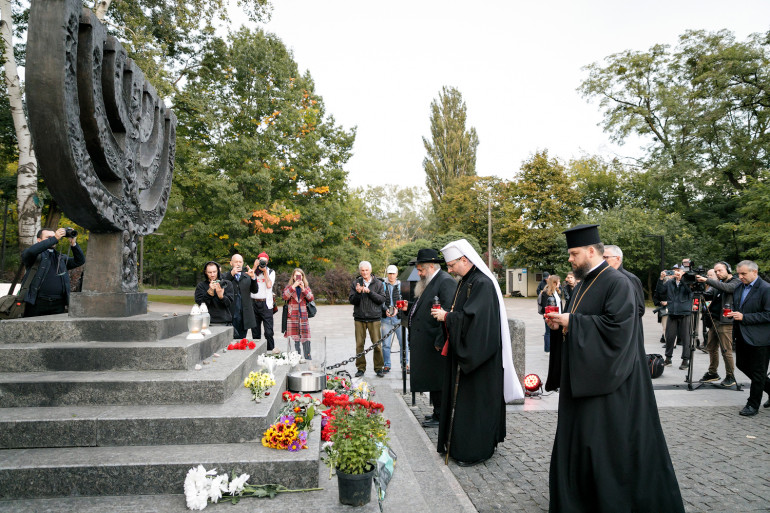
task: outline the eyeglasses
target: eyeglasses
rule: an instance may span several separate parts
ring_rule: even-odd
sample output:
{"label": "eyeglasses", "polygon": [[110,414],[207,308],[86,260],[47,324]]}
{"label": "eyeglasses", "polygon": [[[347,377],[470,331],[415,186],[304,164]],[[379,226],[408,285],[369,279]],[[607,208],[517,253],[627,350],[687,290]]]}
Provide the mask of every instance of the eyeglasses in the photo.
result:
{"label": "eyeglasses", "polygon": [[610,258],[620,258],[616,255],[605,255],[604,254],[603,259],[606,260]]}
{"label": "eyeglasses", "polygon": [[454,260],[447,262],[447,264],[446,264],[448,268],[452,268],[459,262],[462,257],[461,257]]}

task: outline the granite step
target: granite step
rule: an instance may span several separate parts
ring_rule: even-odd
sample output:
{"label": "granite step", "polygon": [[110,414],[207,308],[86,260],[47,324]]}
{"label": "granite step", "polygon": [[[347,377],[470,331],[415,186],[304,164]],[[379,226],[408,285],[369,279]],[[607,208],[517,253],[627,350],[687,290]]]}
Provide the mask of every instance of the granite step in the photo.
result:
{"label": "granite step", "polygon": [[212,334],[201,340],[186,340],[186,333],[158,341],[136,342],[65,342],[0,344],[0,372],[78,371],[135,370],[190,370],[198,363],[224,348],[232,341],[232,328],[217,326],[211,328]]}
{"label": "granite step", "polygon": [[221,473],[248,473],[252,483],[278,483],[291,488],[317,487],[319,478],[320,420],[316,419],[308,440],[308,449],[294,452],[266,448],[259,442],[182,445],[150,446],[23,449],[0,450],[0,499],[47,497],[122,495],[151,495],[181,493],[187,470],[200,464],[209,470],[215,468]]}
{"label": "granite step", "polygon": [[0,330],[0,343],[12,344],[69,342],[93,341],[110,342],[155,341],[173,337],[187,332],[187,315],[174,315],[155,313],[150,313],[126,318],[70,318],[67,313],[40,317],[15,319],[2,321],[2,330]]}
{"label": "granite step", "polygon": [[257,442],[277,416],[284,403],[280,393],[285,390],[288,367],[282,366],[275,369],[276,385],[271,388],[271,394],[257,403],[253,401],[249,390],[241,386],[222,404],[122,406],[79,406],[5,408],[0,421],[0,449],[59,447],[96,447],[142,445],[167,445]]}
{"label": "granite step", "polygon": [[219,404],[225,402],[241,384],[250,371],[257,370],[257,356],[265,350],[266,342],[262,342],[253,350],[238,350],[223,352],[219,358],[212,358],[203,361],[202,370],[104,371],[87,372],[71,371],[37,372],[0,372],[0,408],[17,407],[81,405]]}

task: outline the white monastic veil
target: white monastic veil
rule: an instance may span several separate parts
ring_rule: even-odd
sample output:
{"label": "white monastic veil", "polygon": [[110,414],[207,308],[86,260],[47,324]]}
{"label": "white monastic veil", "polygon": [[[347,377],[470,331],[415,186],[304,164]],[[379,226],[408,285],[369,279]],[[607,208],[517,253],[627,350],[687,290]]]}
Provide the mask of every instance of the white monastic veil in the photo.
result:
{"label": "white monastic veil", "polygon": [[502,341],[502,352],[504,371],[504,397],[507,404],[515,400],[524,398],[524,393],[516,373],[513,362],[507,313],[506,314],[502,293],[496,278],[491,272],[483,260],[466,239],[459,239],[448,244],[441,250],[446,262],[450,261],[464,255],[493,282],[498,299]]}

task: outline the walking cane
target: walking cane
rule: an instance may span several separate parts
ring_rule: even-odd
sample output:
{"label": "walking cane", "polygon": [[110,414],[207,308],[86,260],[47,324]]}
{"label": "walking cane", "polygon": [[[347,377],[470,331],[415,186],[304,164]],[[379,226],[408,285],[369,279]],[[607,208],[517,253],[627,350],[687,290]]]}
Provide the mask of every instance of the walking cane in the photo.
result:
{"label": "walking cane", "polygon": [[454,389],[452,402],[451,409],[450,420],[447,443],[447,448],[445,461],[445,465],[448,465],[449,453],[450,455],[451,442],[456,405],[457,395],[459,387],[460,373],[460,368],[459,363],[456,370],[456,380]]}

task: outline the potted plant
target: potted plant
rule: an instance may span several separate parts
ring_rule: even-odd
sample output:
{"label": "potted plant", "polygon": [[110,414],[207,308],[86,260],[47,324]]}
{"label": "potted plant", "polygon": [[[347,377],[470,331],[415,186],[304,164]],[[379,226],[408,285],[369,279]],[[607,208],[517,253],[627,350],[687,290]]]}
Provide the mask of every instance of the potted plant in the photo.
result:
{"label": "potted plant", "polygon": [[387,431],[389,423],[382,414],[384,408],[382,404],[360,398],[349,402],[347,396],[341,396],[345,399],[337,401],[330,411],[326,412],[329,440],[324,446],[325,455],[324,462],[337,473],[340,502],[348,505],[359,506],[369,503],[371,496],[372,478],[376,469],[376,461],[388,442]]}

